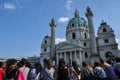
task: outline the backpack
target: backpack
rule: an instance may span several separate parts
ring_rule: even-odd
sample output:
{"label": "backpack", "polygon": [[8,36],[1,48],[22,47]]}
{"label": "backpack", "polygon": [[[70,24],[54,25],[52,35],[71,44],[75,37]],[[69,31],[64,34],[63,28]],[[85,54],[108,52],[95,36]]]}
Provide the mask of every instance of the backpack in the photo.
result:
{"label": "backpack", "polygon": [[5,74],[6,78],[7,79],[11,79],[14,78],[12,79],[16,78],[16,76],[17,68],[15,67],[10,67],[6,69],[6,76]]}
{"label": "backpack", "polygon": [[25,80],[24,73],[23,72],[19,70],[18,72],[17,79],[18,80]]}

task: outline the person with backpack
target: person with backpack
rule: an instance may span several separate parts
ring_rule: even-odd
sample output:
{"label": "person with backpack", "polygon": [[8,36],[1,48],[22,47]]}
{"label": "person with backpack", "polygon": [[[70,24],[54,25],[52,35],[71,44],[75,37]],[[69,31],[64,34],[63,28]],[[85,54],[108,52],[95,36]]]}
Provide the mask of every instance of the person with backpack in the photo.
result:
{"label": "person with backpack", "polygon": [[7,62],[6,66],[7,64],[6,71],[6,80],[15,80],[17,75],[18,70],[17,65],[17,60],[15,59],[9,59],[9,64],[10,62],[9,66]]}
{"label": "person with backpack", "polygon": [[81,74],[82,80],[95,80],[96,78],[93,72],[93,69],[87,62],[83,61],[82,63]]}
{"label": "person with backpack", "polygon": [[107,77],[105,72],[102,67],[101,67],[99,62],[95,62],[94,65],[94,70],[93,70],[95,75],[97,79],[98,80],[107,80]]}
{"label": "person with backpack", "polygon": [[19,79],[23,80],[27,80],[29,71],[30,69],[26,66],[27,64],[27,60],[24,58],[22,58],[19,64],[19,69],[18,67],[19,74],[18,72],[17,80],[21,80]]}

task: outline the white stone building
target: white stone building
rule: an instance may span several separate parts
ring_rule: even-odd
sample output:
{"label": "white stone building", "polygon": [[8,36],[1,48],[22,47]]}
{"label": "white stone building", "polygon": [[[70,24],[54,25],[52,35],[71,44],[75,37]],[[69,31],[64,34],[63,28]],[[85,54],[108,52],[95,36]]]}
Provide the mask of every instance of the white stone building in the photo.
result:
{"label": "white stone building", "polygon": [[32,67],[34,67],[35,62],[36,63],[40,63],[40,57],[35,55],[34,56],[28,57],[27,58],[28,63],[29,62]]}
{"label": "white stone building", "polygon": [[120,56],[119,54],[118,45],[116,42],[115,37],[114,31],[113,31],[112,27],[108,26],[106,22],[102,21],[102,23],[101,23],[97,33],[97,37],[95,37],[95,34],[93,22],[92,20],[93,14],[90,8],[88,7],[87,6],[86,13],[87,21],[78,14],[80,13],[76,10],[74,14],[74,16],[71,20],[70,19],[66,28],[66,41],[62,42],[58,44],[55,44],[55,29],[56,25],[54,19],[52,19],[50,24],[51,28],[51,36],[46,35],[42,41],[41,46],[40,60],[42,65],[45,65],[43,64],[46,60],[46,59],[50,58],[50,57],[54,59],[57,65],[60,58],[64,58],[67,64],[67,65],[71,65],[72,61],[77,61],[81,66],[82,61],[86,61],[92,64],[96,61],[101,57],[106,60],[108,60],[114,57],[114,56],[116,57]]}

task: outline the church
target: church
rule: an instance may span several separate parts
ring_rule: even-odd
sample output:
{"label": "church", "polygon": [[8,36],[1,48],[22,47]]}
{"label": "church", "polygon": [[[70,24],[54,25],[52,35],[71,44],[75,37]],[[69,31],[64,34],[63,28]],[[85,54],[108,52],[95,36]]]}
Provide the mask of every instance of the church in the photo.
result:
{"label": "church", "polygon": [[85,14],[87,18],[87,20],[86,20],[79,15],[79,11],[77,10],[75,10],[74,15],[74,17],[68,21],[68,24],[66,28],[66,40],[57,44],[55,44],[55,32],[56,24],[54,19],[52,19],[50,25],[51,30],[51,34],[49,37],[48,35],[43,38],[41,45],[40,62],[42,65],[43,66],[46,59],[51,58],[53,59],[55,64],[58,65],[58,62],[60,58],[64,58],[66,62],[66,66],[67,65],[71,66],[72,62],[73,61],[77,61],[77,62],[80,66],[82,62],[85,61],[86,61],[92,65],[93,65],[94,62],[99,60],[99,58],[103,58],[104,60],[109,61],[109,60],[115,58],[113,57],[118,57],[120,56],[118,48],[118,44],[116,43],[114,31],[111,26],[109,26],[106,22],[102,21],[102,24],[101,22],[97,32],[97,37],[94,30],[94,23],[92,17],[93,17],[93,13],[91,9],[92,8],[87,7],[86,9],[86,13]]}

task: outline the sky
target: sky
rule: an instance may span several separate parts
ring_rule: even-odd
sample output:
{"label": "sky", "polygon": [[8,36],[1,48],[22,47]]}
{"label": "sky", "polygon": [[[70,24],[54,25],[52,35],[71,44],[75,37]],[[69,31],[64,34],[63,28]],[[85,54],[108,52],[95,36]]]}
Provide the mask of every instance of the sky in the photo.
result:
{"label": "sky", "polygon": [[41,51],[40,49],[42,40],[46,35],[50,35],[50,28],[49,24],[52,18],[54,18],[57,24],[56,31],[56,38],[57,42],[65,40],[66,27],[68,23],[69,20],[74,17],[74,13],[76,9],[79,11],[81,17],[87,20],[85,14],[87,6],[89,6],[91,9],[93,13],[93,21],[96,35],[97,35],[97,31],[99,26],[103,19],[109,25],[112,27],[115,32],[117,42],[120,44],[120,32],[119,34],[120,28],[120,4],[120,0],[0,0],[0,57],[11,58],[29,57],[35,55],[39,56],[39,55]]}

